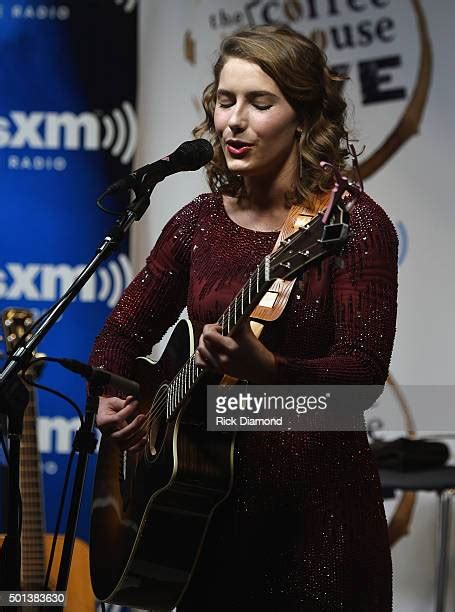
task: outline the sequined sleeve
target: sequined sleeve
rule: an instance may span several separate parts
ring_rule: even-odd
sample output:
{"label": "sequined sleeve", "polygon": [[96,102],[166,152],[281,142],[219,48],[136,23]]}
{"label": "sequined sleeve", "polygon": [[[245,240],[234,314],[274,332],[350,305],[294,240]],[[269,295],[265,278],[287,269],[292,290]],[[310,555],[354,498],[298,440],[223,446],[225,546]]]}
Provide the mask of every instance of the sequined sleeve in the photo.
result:
{"label": "sequined sleeve", "polygon": [[165,226],[144,267],[127,288],[116,306],[108,317],[100,333],[95,340],[90,359],[91,364],[125,376],[131,376],[134,360],[138,356],[150,353],[153,346],[176,321],[186,305],[188,288],[188,273],[190,261],[192,239],[202,202],[197,198],[178,212]]}
{"label": "sequined sleeve", "polygon": [[302,359],[294,357],[290,358],[279,354],[275,355],[277,371],[276,383],[284,384],[383,384],[387,377],[395,333],[397,306],[397,272],[398,242],[395,230],[386,213],[367,196],[363,196],[351,218],[351,234],[340,256],[334,259],[331,272],[332,300],[335,322],[333,341],[325,355],[315,358]]}

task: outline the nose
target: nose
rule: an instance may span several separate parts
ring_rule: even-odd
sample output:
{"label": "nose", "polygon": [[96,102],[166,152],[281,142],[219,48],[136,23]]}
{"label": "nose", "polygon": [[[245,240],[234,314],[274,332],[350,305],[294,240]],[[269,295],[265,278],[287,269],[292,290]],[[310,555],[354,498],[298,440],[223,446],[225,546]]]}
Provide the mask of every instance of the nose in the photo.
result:
{"label": "nose", "polygon": [[247,125],[247,116],[245,107],[241,105],[236,105],[231,108],[232,112],[231,113],[228,120],[228,126],[234,134],[240,133],[246,129]]}

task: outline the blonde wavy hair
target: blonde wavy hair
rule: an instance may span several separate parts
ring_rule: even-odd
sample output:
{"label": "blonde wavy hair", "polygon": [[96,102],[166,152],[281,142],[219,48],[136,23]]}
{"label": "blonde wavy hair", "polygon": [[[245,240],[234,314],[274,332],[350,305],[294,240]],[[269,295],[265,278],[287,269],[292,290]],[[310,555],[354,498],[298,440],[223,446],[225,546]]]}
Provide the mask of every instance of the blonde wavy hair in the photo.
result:
{"label": "blonde wavy hair", "polygon": [[340,92],[341,84],[347,77],[335,74],[328,68],[325,54],[310,39],[286,26],[271,26],[263,25],[243,30],[228,36],[221,43],[219,56],[213,68],[214,80],[204,89],[202,101],[205,112],[205,120],[193,129],[193,134],[196,138],[207,137],[214,147],[214,159],[206,166],[207,178],[211,190],[235,197],[245,195],[243,178],[229,171],[214,126],[214,113],[221,70],[230,57],[245,59],[256,64],[274,80],[302,123],[303,132],[296,135],[302,171],[286,196],[288,201],[304,203],[311,208],[312,195],[329,191],[333,185],[333,180],[320,166],[320,161],[328,161],[343,171],[348,157],[347,142],[347,131],[345,127],[346,104]]}

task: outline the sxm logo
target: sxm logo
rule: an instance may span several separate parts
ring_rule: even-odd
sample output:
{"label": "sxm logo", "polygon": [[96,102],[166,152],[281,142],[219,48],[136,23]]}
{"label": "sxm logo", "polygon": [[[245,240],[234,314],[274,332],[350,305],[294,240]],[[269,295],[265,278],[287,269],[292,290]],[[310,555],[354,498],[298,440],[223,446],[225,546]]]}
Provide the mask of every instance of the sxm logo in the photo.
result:
{"label": "sxm logo", "polygon": [[[11,300],[27,300],[33,302],[53,302],[64,294],[85,266],[81,265],[72,266],[62,263],[58,264],[52,263],[29,263],[9,262],[0,268],[0,299]],[[129,260],[125,254],[120,254],[117,259],[109,261],[107,265],[100,267],[83,288],[78,297],[78,301],[84,303],[105,302],[109,308],[114,307],[125,288],[131,280],[132,276],[131,266]]]}
{"label": "sxm logo", "polygon": [[63,152],[80,150],[91,151],[107,150],[112,156],[119,157],[122,164],[129,164],[134,154],[137,142],[137,123],[135,111],[131,103],[125,100],[120,107],[115,109],[109,114],[86,112],[76,114],[72,112],[37,111],[27,112],[16,110],[10,111],[8,116],[0,116],[0,149],[5,149],[10,151],[26,149],[44,151],[61,150],[61,155],[54,157],[43,155],[27,155],[9,154],[8,159],[8,168],[14,170],[65,170],[68,164]]}

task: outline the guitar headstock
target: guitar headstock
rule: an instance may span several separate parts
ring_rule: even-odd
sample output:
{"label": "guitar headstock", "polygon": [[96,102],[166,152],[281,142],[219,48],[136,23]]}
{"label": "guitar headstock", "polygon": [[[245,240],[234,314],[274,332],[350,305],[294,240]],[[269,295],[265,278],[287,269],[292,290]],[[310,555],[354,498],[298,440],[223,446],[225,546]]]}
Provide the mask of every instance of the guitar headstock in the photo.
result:
{"label": "guitar headstock", "polygon": [[[15,308],[11,307],[6,309],[2,313],[2,325],[5,347],[7,354],[10,355],[14,352],[20,342],[23,340],[27,341],[29,338],[29,331],[33,324],[33,315],[30,310],[23,308]],[[27,375],[32,378],[37,378],[42,366],[42,361],[39,367],[33,366],[27,370]]]}
{"label": "guitar headstock", "polygon": [[331,253],[340,249],[349,236],[349,214],[355,205],[360,190],[356,185],[343,178],[335,171],[337,182],[325,210],[320,212],[307,224],[298,230],[281,243],[280,248],[270,256],[270,266],[269,275],[270,279],[285,279],[294,277],[298,271],[303,270]]}
{"label": "guitar headstock", "polygon": [[8,308],[2,312],[2,325],[6,350],[8,354],[11,354],[16,348],[19,342],[25,336],[26,336],[33,323],[33,316],[31,311],[23,308]]}

